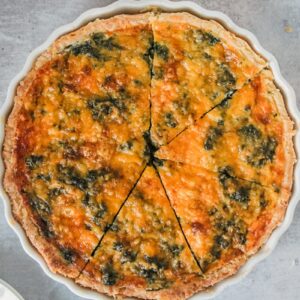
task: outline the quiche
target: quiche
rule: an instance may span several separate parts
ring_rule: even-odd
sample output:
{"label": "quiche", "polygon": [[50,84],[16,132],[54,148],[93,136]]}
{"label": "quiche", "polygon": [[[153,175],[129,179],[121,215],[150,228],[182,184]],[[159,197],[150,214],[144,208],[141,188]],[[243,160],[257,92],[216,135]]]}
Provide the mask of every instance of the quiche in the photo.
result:
{"label": "quiche", "polygon": [[281,222],[285,214],[292,188],[295,157],[293,145],[294,125],[287,112],[282,94],[276,86],[267,62],[244,41],[213,20],[202,19],[187,13],[147,13],[132,15],[120,15],[106,19],[98,19],[56,40],[36,61],[31,70],[19,84],[6,126],[3,154],[5,167],[4,186],[11,202],[13,215],[23,228],[31,243],[43,257],[51,271],[70,278],[80,285],[114,297],[135,297],[145,299],[186,299],[235,273],[267,240],[272,232]]}

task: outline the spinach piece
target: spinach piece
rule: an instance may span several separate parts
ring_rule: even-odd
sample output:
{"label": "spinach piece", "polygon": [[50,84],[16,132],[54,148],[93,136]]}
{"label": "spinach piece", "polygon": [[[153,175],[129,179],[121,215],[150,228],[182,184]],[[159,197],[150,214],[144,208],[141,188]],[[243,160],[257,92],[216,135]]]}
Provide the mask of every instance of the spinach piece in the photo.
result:
{"label": "spinach piece", "polygon": [[81,44],[73,45],[69,47],[71,53],[76,56],[82,55],[86,55],[96,59],[99,60],[105,60],[105,58],[96,47],[92,45],[90,41],[87,41]]}
{"label": "spinach piece", "polygon": [[154,46],[153,47],[154,51],[157,55],[158,56],[164,60],[167,61],[169,58],[169,50],[167,46],[165,45],[163,45],[157,42],[154,42]]}
{"label": "spinach piece", "polygon": [[233,200],[242,204],[247,204],[249,200],[250,194],[250,190],[251,190],[250,186],[234,177],[233,177],[231,168],[229,166],[219,169],[218,174],[219,180],[223,188],[223,192],[225,196],[232,200]]}
{"label": "spinach piece", "polygon": [[39,228],[42,234],[47,238],[53,238],[55,235],[53,231],[51,223],[46,219],[47,218],[40,217],[37,221]]}
{"label": "spinach piece", "polygon": [[106,263],[108,264],[105,264],[101,271],[102,271],[102,283],[105,285],[110,286],[116,284],[116,283],[118,279],[118,274],[114,269],[112,264],[110,263]]}
{"label": "spinach piece", "polygon": [[213,244],[210,249],[209,255],[201,261],[201,266],[205,272],[207,270],[209,265],[222,257],[222,253],[224,250],[229,248],[232,244],[237,242],[242,245],[246,244],[247,238],[247,228],[243,220],[239,219],[234,215],[229,218],[225,217],[222,210],[214,209],[211,215],[212,219],[212,223],[216,230],[217,231],[214,237]]}
{"label": "spinach piece", "polygon": [[74,167],[68,166],[64,166],[60,164],[57,164],[57,170],[59,174],[58,176],[58,180],[63,183],[74,186],[84,191],[88,188],[88,184],[86,180],[87,179],[84,179]]}
{"label": "spinach piece", "polygon": [[176,111],[182,115],[186,115],[190,113],[191,113],[190,104],[190,96],[189,98],[188,92],[183,92],[181,97],[177,100],[172,103],[172,105],[175,109]]}
{"label": "spinach piece", "polygon": [[146,62],[148,64],[149,68],[151,71],[152,72],[153,61],[154,53],[154,46],[153,39],[150,39],[149,42],[149,46],[145,53],[142,56],[142,57]]}
{"label": "spinach piece", "polygon": [[41,155],[31,155],[25,158],[25,165],[31,170],[33,170],[40,166],[44,160],[44,157]]}
{"label": "spinach piece", "polygon": [[88,193],[86,193],[83,198],[82,203],[84,206],[92,208],[97,206],[95,200],[94,202],[94,198],[93,200]]}
{"label": "spinach piece", "polygon": [[115,242],[113,246],[113,249],[119,252],[121,252],[124,248],[124,246],[122,242]]}
{"label": "spinach piece", "polygon": [[150,264],[154,264],[158,269],[165,269],[168,265],[167,261],[164,260],[164,258],[160,258],[156,256],[146,256],[144,257],[146,262]]}
{"label": "spinach piece", "polygon": [[211,61],[213,57],[207,53],[205,52],[204,51],[203,57],[209,61]]}
{"label": "spinach piece", "polygon": [[106,118],[112,113],[114,109],[117,109],[120,114],[126,111],[126,106],[124,102],[124,101],[107,96],[108,97],[95,97],[89,100],[88,99],[87,107],[91,110],[93,119],[102,122]]}
{"label": "spinach piece", "polygon": [[99,179],[104,180],[102,181],[107,181],[113,178],[115,178],[119,176],[117,172],[118,171],[113,170],[108,167],[104,167],[99,169],[93,170],[89,170],[86,176],[86,180],[88,183],[92,183]]}
{"label": "spinach piece", "polygon": [[114,37],[106,37],[103,32],[99,32],[98,33],[94,33],[91,37],[94,42],[98,47],[103,48],[109,50],[117,49],[121,50],[124,48],[121,46],[116,42]]}
{"label": "spinach piece", "polygon": [[104,217],[108,210],[107,205],[103,202],[102,202],[98,205],[98,209],[93,219],[94,223],[99,226],[103,225],[102,224],[103,217]]}
{"label": "spinach piece", "polygon": [[27,196],[28,202],[32,209],[36,212],[37,216],[36,222],[37,222],[39,229],[44,236],[48,238],[50,238],[54,237],[54,232],[53,234],[52,226],[48,219],[49,219],[49,215],[51,214],[51,208],[49,204],[47,202],[40,198],[34,193],[25,192],[26,196]]}
{"label": "spinach piece", "polygon": [[64,146],[64,149],[63,154],[64,158],[69,159],[77,159],[81,157],[81,155],[78,148],[77,147],[73,147],[70,145],[66,143]]}
{"label": "spinach piece", "polygon": [[242,135],[244,137],[251,140],[256,140],[260,138],[261,138],[262,134],[260,130],[256,128],[253,124],[249,124],[242,127],[238,130],[238,133]]}
{"label": "spinach piece", "polygon": [[275,154],[276,153],[276,149],[278,144],[275,138],[271,137],[267,137],[266,139],[261,142],[261,144],[256,147],[252,155],[248,156],[247,158],[247,162],[251,165],[258,168],[262,167],[268,163],[268,162],[272,162]]}
{"label": "spinach piece", "polygon": [[204,42],[208,44],[209,46],[213,46],[221,41],[220,40],[220,39],[214,36],[210,33],[208,32],[204,32],[201,30],[195,30],[194,32],[195,42],[199,44]]}
{"label": "spinach piece", "polygon": [[124,48],[118,44],[113,37],[107,37],[102,33],[95,33],[91,35],[91,40],[86,41],[79,44],[71,45],[67,47],[66,47],[73,55],[77,56],[82,55],[86,55],[101,61],[103,61],[107,60],[107,56],[102,53],[101,52],[102,49],[106,49],[111,51],[115,49],[119,49],[120,50]]}
{"label": "spinach piece", "polygon": [[52,199],[62,194],[63,193],[63,189],[61,188],[52,188],[54,189],[50,189],[48,193],[49,200],[50,199]]}
{"label": "spinach piece", "polygon": [[88,105],[87,106],[91,111],[92,112],[92,116],[94,120],[103,121],[105,117],[111,114],[113,110],[114,105],[113,104],[113,99],[109,97],[105,98],[94,98],[88,101]]}
{"label": "spinach piece", "polygon": [[42,180],[46,182],[48,182],[52,179],[51,178],[50,174],[37,174],[36,178]]}
{"label": "spinach piece", "polygon": [[46,216],[50,215],[51,211],[51,207],[50,206],[47,202],[35,195],[35,193],[27,193],[27,196],[29,201],[29,205],[41,216]]}
{"label": "spinach piece", "polygon": [[230,181],[232,179],[233,175],[233,171],[231,167],[227,166],[226,167],[220,168],[218,171],[218,175],[220,183],[224,186],[226,186],[228,181]]}
{"label": "spinach piece", "polygon": [[210,251],[211,256],[212,254],[213,260],[213,261],[221,258],[221,252],[222,254],[220,247],[218,245],[214,244],[211,248]]}
{"label": "spinach piece", "polygon": [[220,235],[216,235],[214,238],[214,240],[216,244],[217,245],[223,249],[225,249],[229,247],[230,244],[230,240],[229,242],[228,240],[223,237],[225,236]]}
{"label": "spinach piece", "polygon": [[176,120],[171,112],[169,112],[165,114],[164,117],[165,123],[168,127],[173,128],[175,128],[178,124]]}
{"label": "spinach piece", "polygon": [[223,134],[223,128],[220,126],[215,127],[211,126],[208,130],[207,136],[204,143],[204,149],[210,151],[208,150],[212,150],[216,144],[218,140]]}
{"label": "spinach piece", "polygon": [[152,283],[157,279],[159,275],[159,271],[157,269],[153,268],[148,268],[142,265],[137,267],[137,271],[138,275],[139,275],[146,279],[148,283]]}
{"label": "spinach piece", "polygon": [[246,143],[245,147],[252,149],[252,154],[247,156],[247,160],[248,164],[258,168],[263,167],[267,162],[272,162],[275,154],[276,150],[278,144],[275,138],[268,136],[264,137],[261,131],[252,124],[244,126],[237,131],[242,137],[246,139]]}
{"label": "spinach piece", "polygon": [[128,249],[124,249],[122,252],[121,263],[123,264],[127,262],[134,262],[136,258],[137,254],[138,253],[133,252],[133,251]]}
{"label": "spinach piece", "polygon": [[220,259],[222,255],[222,250],[223,250],[229,247],[231,243],[231,239],[227,240],[224,236],[220,235],[216,235],[214,238],[214,243],[210,250],[211,259],[207,261],[206,262],[206,267],[207,267],[209,263],[213,262],[216,260]]}
{"label": "spinach piece", "polygon": [[234,76],[230,71],[228,67],[224,64],[220,64],[217,71],[217,84],[225,88],[225,90],[230,91],[228,90],[233,90],[234,87],[236,83],[236,80]]}
{"label": "spinach piece", "polygon": [[184,248],[184,246],[182,245],[178,245],[174,244],[172,245],[168,245],[168,248],[171,253],[172,253],[173,257],[178,257]]}
{"label": "spinach piece", "polygon": [[250,191],[249,187],[241,186],[234,192],[230,194],[229,193],[229,198],[238,202],[243,203],[247,203],[249,201],[249,197]]}
{"label": "spinach piece", "polygon": [[70,263],[74,262],[75,258],[75,252],[72,250],[68,248],[66,248],[61,246],[60,248],[59,246],[59,249],[63,258],[69,263]]}

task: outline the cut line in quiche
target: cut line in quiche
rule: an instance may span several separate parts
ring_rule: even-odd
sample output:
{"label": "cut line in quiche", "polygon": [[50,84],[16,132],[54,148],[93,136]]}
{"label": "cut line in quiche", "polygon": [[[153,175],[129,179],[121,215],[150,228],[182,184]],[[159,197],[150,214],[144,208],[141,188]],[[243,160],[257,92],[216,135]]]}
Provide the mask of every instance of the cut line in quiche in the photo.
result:
{"label": "cut line in quiche", "polygon": [[180,134],[166,146],[161,147],[155,155],[159,158],[182,162],[202,167],[215,172],[221,168],[228,167],[233,171],[235,176],[248,180],[257,182],[259,184],[280,189],[283,188],[290,189],[291,179],[293,170],[292,166],[294,159],[292,136],[293,136],[293,124],[288,117],[287,113],[283,106],[283,100],[279,90],[274,86],[272,74],[269,70],[263,70],[260,74],[234,94],[232,98],[226,100],[205,115],[194,124]]}
{"label": "cut line in quiche", "polygon": [[264,243],[283,218],[291,194],[295,156],[293,148],[293,124],[288,115],[280,91],[274,86],[272,72],[267,69],[267,62],[244,41],[214,21],[201,19],[186,13],[145,13],[136,15],[120,15],[104,20],[96,20],[58,39],[37,60],[17,89],[13,108],[6,125],[3,154],[5,166],[4,186],[11,202],[13,215],[23,228],[31,243],[43,257],[51,271],[72,279],[79,284],[112,296],[135,297],[145,299],[185,299],[235,273]]}
{"label": "cut line in quiche", "polygon": [[192,287],[200,276],[201,272],[185,240],[173,210],[170,205],[160,180],[153,167],[147,167],[129,198],[121,209],[108,233],[104,237],[93,258],[86,267],[77,281],[85,286],[92,287],[113,296],[134,296],[139,297],[143,294],[145,298],[168,297],[169,293],[177,294],[176,298],[185,298],[193,293],[187,287]]}
{"label": "cut line in quiche", "polygon": [[226,98],[231,96],[235,90],[240,88],[266,66],[266,62],[251,49],[247,43],[227,31],[217,22],[200,19],[189,14],[182,13],[178,14],[160,14],[152,23],[154,38],[154,52],[152,88],[152,126],[151,130],[153,141],[158,145],[166,144],[191,123]]}
{"label": "cut line in quiche", "polygon": [[[146,15],[138,17],[117,17],[108,21],[97,21],[78,31],[60,39],[40,58],[35,67],[19,87],[15,101],[15,107],[8,121],[4,154],[7,168],[5,179],[5,186],[13,201],[14,214],[24,227],[31,241],[47,261],[50,268],[69,277],[76,277],[84,266],[96,246],[146,165],[148,152],[144,137],[150,125],[150,72],[148,63],[144,55],[150,46],[152,35]],[[139,44],[138,48],[133,46]]]}
{"label": "cut line in quiche", "polygon": [[158,169],[172,205],[180,221],[184,233],[199,262],[202,269],[208,277],[223,268],[228,268],[229,273],[233,258],[239,258],[244,259],[244,255],[249,256],[254,253],[278,223],[283,217],[289,193],[284,189],[279,190],[265,187],[255,183],[233,177],[227,168],[219,169],[218,173],[212,172],[202,168],[172,161],[160,161]]}

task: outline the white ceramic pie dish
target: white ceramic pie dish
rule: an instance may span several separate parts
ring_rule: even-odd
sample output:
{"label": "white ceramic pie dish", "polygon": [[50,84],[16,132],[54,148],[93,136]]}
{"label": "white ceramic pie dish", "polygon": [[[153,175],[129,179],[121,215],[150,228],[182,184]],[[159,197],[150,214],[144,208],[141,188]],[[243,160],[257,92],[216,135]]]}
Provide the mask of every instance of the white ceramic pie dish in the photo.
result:
{"label": "white ceramic pie dish", "polygon": [[22,296],[12,287],[6,282],[0,279],[0,300],[24,300]]}
{"label": "white ceramic pie dish", "polygon": [[[298,130],[300,125],[300,113],[297,107],[295,92],[282,76],[280,72],[278,64],[274,56],[264,49],[253,34],[246,30],[239,27],[228,17],[220,12],[207,10],[196,4],[190,1],[172,2],[168,0],[146,0],[142,1],[134,0],[120,0],[108,6],[89,10],[84,13],[73,22],[67,25],[61,27],[54,31],[44,43],[33,51],[28,57],[22,70],[11,82],[9,86],[6,100],[0,111],[0,143],[3,144],[5,122],[12,108],[15,91],[18,84],[31,68],[37,57],[50,46],[50,44],[60,36],[76,29],[96,18],[106,18],[115,15],[125,13],[136,13],[147,10],[152,7],[156,7],[165,11],[186,11],[203,18],[213,19],[221,23],[228,29],[249,42],[253,49],[263,56],[268,62],[274,74],[276,83],[283,93],[288,111],[295,123],[296,134],[294,138],[295,147],[297,158],[300,154],[300,131]],[[296,163],[294,173],[294,184],[293,191],[287,211],[283,222],[273,233],[265,245],[261,248],[259,252],[249,259],[235,275],[222,281],[205,291],[193,296],[193,299],[210,299],[214,297],[218,294],[226,287],[241,280],[252,270],[255,265],[270,254],[275,247],[280,237],[287,229],[291,223],[297,203],[300,198],[300,164]],[[91,299],[107,299],[108,297],[99,294],[90,290],[80,287],[71,280],[59,275],[50,272],[45,262],[40,255],[30,243],[21,227],[14,219],[11,212],[10,201],[2,186],[2,182],[4,170],[2,156],[0,162],[0,174],[1,178],[0,195],[4,201],[5,212],[5,216],[10,227],[16,232],[26,253],[36,261],[37,261],[46,274],[53,279],[65,285],[74,293],[84,298]]]}

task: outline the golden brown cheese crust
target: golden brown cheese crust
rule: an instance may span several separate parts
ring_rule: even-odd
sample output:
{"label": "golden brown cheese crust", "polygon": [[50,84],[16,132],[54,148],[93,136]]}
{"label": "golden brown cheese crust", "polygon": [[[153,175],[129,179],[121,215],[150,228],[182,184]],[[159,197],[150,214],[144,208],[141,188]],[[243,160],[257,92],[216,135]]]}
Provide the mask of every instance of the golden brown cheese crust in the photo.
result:
{"label": "golden brown cheese crust", "polygon": [[[156,291],[162,291],[161,298],[164,293],[170,294],[177,291],[179,285],[199,277],[201,271],[196,262],[186,242],[174,213],[170,205],[155,169],[151,167],[147,167],[132,193],[121,209],[110,230],[104,237],[93,258],[85,268],[77,281],[86,284],[88,278],[93,278],[95,283],[91,286],[111,295],[122,294],[132,296],[132,287],[135,291],[134,296],[141,297],[145,295],[152,297]],[[179,298],[184,297],[184,292],[181,292]]]}
{"label": "golden brown cheese crust", "polygon": [[[13,215],[24,229],[32,244],[43,257],[52,271],[76,279],[79,284],[113,296],[135,297],[147,299],[185,299],[235,273],[251,255],[257,252],[283,218],[291,192],[295,157],[292,140],[293,125],[289,118],[281,95],[274,85],[272,72],[263,69],[267,63],[243,41],[214,21],[203,20],[187,13],[155,14],[146,13],[138,15],[121,15],[105,20],[97,20],[60,38],[40,56],[32,69],[18,87],[12,112],[7,123],[3,154],[5,166],[4,186],[11,200]],[[114,245],[122,239],[131,251],[139,249],[134,257]],[[112,230],[117,221],[123,225],[118,233]],[[157,228],[158,224],[174,228],[169,232]],[[175,241],[180,247],[170,248],[165,245]],[[147,163],[151,164],[139,179]],[[109,261],[112,268],[105,269],[105,264]],[[170,234],[176,236],[171,242]]]}
{"label": "golden brown cheese crust", "polygon": [[152,23],[155,42],[154,47],[154,52],[152,90],[152,126],[151,131],[154,142],[159,145],[166,144],[185,128],[209,110],[242,86],[265,66],[265,61],[250,49],[249,45],[226,30],[216,22],[200,19],[186,13],[161,14]]}
{"label": "golden brown cheese crust", "polygon": [[263,70],[260,74],[234,94],[232,98],[225,101],[220,106],[209,112],[205,116],[179,135],[167,145],[160,148],[156,154],[158,158],[172,160],[199,166],[215,172],[224,167],[230,167],[235,176],[260,183],[260,184],[290,190],[291,179],[293,172],[292,166],[295,160],[292,138],[294,134],[293,129],[293,124],[289,118],[283,106],[283,99],[279,91],[274,85],[272,73],[268,70]]}
{"label": "golden brown cheese crust", "polygon": [[228,170],[222,169],[215,173],[199,167],[170,161],[164,161],[159,168],[162,179],[172,204],[179,218],[184,232],[203,270],[210,272],[224,265],[234,257],[241,255],[250,255],[256,252],[270,232],[279,224],[285,212],[289,192],[285,189],[278,190],[271,187],[264,187],[256,183],[232,177]]}
{"label": "golden brown cheese crust", "polygon": [[[6,170],[4,182],[7,191],[13,201],[13,213],[24,228],[33,244],[45,258],[50,268],[54,271],[69,277],[77,277],[101,237],[107,223],[111,222],[116,212],[140,174],[145,164],[143,154],[145,145],[142,135],[149,126],[149,96],[150,78],[147,64],[133,45],[141,35],[144,45],[140,44],[140,51],[146,51],[148,40],[144,38],[148,31],[151,38],[146,14],[142,16],[121,16],[108,20],[98,20],[58,41],[39,58],[34,68],[20,84],[15,101],[15,105],[7,123],[4,151]],[[69,43],[84,41],[96,32],[106,32],[107,49],[102,50],[111,55],[118,52],[118,63],[122,64],[119,71],[106,87],[102,68],[92,68],[97,59],[64,50]],[[127,82],[128,92],[136,95],[134,106],[137,121],[128,120],[135,125],[124,129],[124,121],[116,111],[112,112],[113,117],[104,124],[96,119],[103,116],[98,113],[112,108],[98,105],[98,97],[116,97],[117,93]],[[84,182],[82,176],[95,175],[95,171],[113,169],[102,176],[98,185],[104,191],[98,195],[85,194],[86,185],[90,184],[87,177]],[[111,30],[121,37],[118,43],[122,44],[126,43],[126,49],[109,39]],[[90,202],[93,196],[99,207],[95,210],[92,202],[90,210],[83,207],[82,201]],[[105,220],[97,221],[101,216],[101,208],[112,211]],[[139,88],[130,83],[137,77],[136,71],[145,75],[139,76]],[[119,174],[112,180],[104,178],[117,170]],[[139,60],[127,62],[127,58],[135,54]],[[107,76],[111,62],[104,60]],[[130,140],[131,149],[121,148]],[[104,201],[108,202],[106,206],[101,206]],[[50,194],[54,196],[54,200],[50,199]],[[86,104],[89,99],[94,102]],[[118,69],[116,64],[113,69]],[[50,201],[54,201],[53,207]]]}

